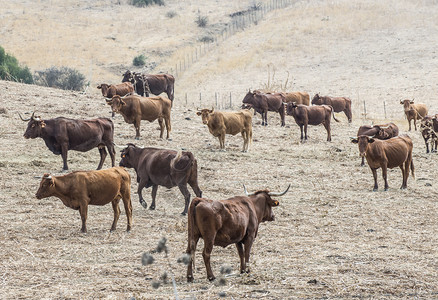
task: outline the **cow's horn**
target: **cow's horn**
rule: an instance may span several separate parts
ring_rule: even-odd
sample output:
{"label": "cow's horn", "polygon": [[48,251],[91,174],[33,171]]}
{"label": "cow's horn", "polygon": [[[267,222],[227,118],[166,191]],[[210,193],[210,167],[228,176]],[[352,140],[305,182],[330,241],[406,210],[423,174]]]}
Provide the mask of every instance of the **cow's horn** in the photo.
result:
{"label": "cow's horn", "polygon": [[27,119],[25,119],[20,115],[22,114],[18,113],[22,121],[28,121],[32,118],[31,117]]}
{"label": "cow's horn", "polygon": [[44,175],[44,177],[42,178],[47,179],[52,179],[52,176],[50,175]]}
{"label": "cow's horn", "polygon": [[126,148],[126,146],[122,146],[114,143],[114,146],[120,149],[122,149]]}
{"label": "cow's horn", "polygon": [[247,190],[244,184],[243,185],[245,194],[247,195],[245,196],[249,196],[248,197],[253,195],[256,193],[251,193],[251,194],[247,192]]}
{"label": "cow's horn", "polygon": [[107,98],[105,99],[108,104],[111,104],[112,103],[112,99]]}
{"label": "cow's horn", "polygon": [[268,195],[273,196],[281,196],[287,193],[291,185],[290,183],[289,185],[285,191],[284,192],[276,193],[269,192]]}

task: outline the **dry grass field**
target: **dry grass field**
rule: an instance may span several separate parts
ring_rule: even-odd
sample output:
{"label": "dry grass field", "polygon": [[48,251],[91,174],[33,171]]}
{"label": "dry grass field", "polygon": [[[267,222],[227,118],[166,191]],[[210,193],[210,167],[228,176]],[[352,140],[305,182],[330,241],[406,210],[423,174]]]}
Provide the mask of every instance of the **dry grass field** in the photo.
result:
{"label": "dry grass field", "polygon": [[[193,284],[186,283],[186,267],[176,262],[187,247],[187,218],[181,216],[184,200],[178,189],[159,188],[156,211],[146,210],[139,204],[134,170],[128,169],[132,177],[133,229],[126,234],[126,216],[123,208],[116,232],[109,233],[113,216],[111,205],[89,207],[86,235],[80,232],[81,221],[78,212],[66,207],[55,197],[37,200],[35,196],[42,173],[60,174],[62,159],[49,151],[41,139],[25,140],[23,136],[27,124],[18,118],[19,111],[28,117],[33,110],[44,119],[60,116],[83,119],[110,115],[110,110],[95,87],[99,82],[118,82],[134,56],[144,52],[156,64],[155,72],[166,71],[178,61],[178,55],[196,45],[196,39],[203,34],[193,21],[199,10],[216,26],[227,21],[229,13],[247,8],[252,1],[166,1],[167,6],[135,9],[121,1],[21,1],[4,3],[1,10],[0,45],[35,71],[55,65],[77,68],[92,82],[86,94],[0,81],[0,206],[2,225],[0,234],[0,298],[30,299],[175,299],[171,278],[173,273],[179,299],[234,299],[251,298],[274,299],[346,299],[359,298],[382,299],[438,299],[438,246],[437,154],[426,154],[423,139],[418,131],[408,132],[399,99],[412,98],[428,105],[430,114],[438,113],[437,81],[438,2],[433,0],[415,1],[299,1],[288,8],[272,12],[262,21],[220,43],[176,79],[171,140],[159,140],[158,123],[142,122],[141,139],[134,142],[135,130],[118,114],[115,118],[115,141],[119,146],[133,141],[136,145],[191,150],[198,161],[200,186],[206,198],[221,199],[243,194],[242,183],[251,191],[258,189],[282,190],[291,184],[291,191],[279,199],[281,205],[273,209],[277,220],[261,225],[251,253],[250,274],[238,275],[239,259],[235,247],[214,248],[212,255],[213,272],[220,278],[220,266],[230,266],[233,272],[226,276],[224,285],[208,282],[201,254],[203,243],[198,246]],[[353,124],[348,124],[344,114],[336,114],[341,123],[332,122],[332,142],[327,142],[323,126],[310,126],[308,143],[299,143],[299,129],[291,117],[286,117],[286,127],[281,128],[279,116],[269,112],[269,127],[262,127],[259,115],[253,118],[253,142],[248,153],[240,152],[243,142],[240,136],[226,136],[226,152],[218,151],[219,141],[211,136],[196,114],[196,106],[215,104],[215,93],[233,96],[233,108],[237,109],[247,90],[264,86],[268,80],[268,66],[271,83],[284,85],[289,71],[288,89],[351,97],[353,104]],[[401,173],[398,168],[388,172],[390,191],[384,192],[380,169],[378,175],[380,191],[372,193],[373,179],[368,167],[361,167],[357,146],[349,141],[360,125],[394,121],[414,142],[415,179],[409,176],[407,190],[400,190]],[[98,149],[83,153],[69,151],[70,170],[92,170],[98,166]],[[168,261],[162,253],[154,254],[154,265],[141,266],[142,253],[152,251],[162,237],[167,237]],[[151,286],[166,272],[170,280],[156,289]],[[164,17],[168,11],[177,11],[177,16],[171,19]],[[151,203],[149,189],[142,192],[146,202]],[[140,34],[130,23],[146,28]],[[103,167],[111,166],[108,157]]]}

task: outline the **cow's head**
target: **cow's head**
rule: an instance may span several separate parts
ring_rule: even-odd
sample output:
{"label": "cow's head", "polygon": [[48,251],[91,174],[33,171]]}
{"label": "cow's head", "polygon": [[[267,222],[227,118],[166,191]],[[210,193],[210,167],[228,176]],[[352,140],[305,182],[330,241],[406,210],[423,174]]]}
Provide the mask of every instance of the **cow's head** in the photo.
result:
{"label": "cow's head", "polygon": [[272,207],[275,207],[280,205],[279,201],[275,199],[272,199],[272,196],[281,196],[287,193],[290,187],[290,183],[285,191],[278,193],[271,192],[267,190],[261,190],[254,193],[248,193],[246,189],[245,185],[243,185],[245,194],[249,197],[254,197],[258,199],[262,198],[262,201],[253,202],[257,211],[257,214],[261,213],[261,218],[260,222],[271,221],[275,221],[275,216],[272,211]]}
{"label": "cow's head", "polygon": [[55,190],[55,185],[54,180],[50,174],[46,173],[45,173],[42,178],[39,188],[35,195],[37,199],[41,199],[49,197],[53,195]]}
{"label": "cow's head", "polygon": [[403,105],[405,111],[409,111],[412,110],[411,105],[412,104],[414,103],[414,98],[413,100],[405,99],[406,100],[401,100],[400,103],[401,104]]}
{"label": "cow's head", "polygon": [[23,136],[27,139],[31,138],[33,139],[41,136],[43,128],[46,126],[45,122],[41,118],[40,116],[35,116],[35,112],[33,112],[31,117],[27,119],[25,119],[19,114],[20,118],[24,121],[29,121],[28,124],[27,128]]}
{"label": "cow's head", "polygon": [[292,115],[293,113],[293,111],[297,106],[296,102],[292,102],[286,103],[283,102],[283,103],[286,107],[286,111],[287,115]]}
{"label": "cow's head", "polygon": [[108,93],[108,90],[110,85],[106,84],[102,84],[98,86],[97,85],[97,89],[101,89],[102,95],[105,97],[107,97]]}
{"label": "cow's head", "polygon": [[251,92],[249,89],[248,93],[247,93],[242,101],[242,103],[247,104],[254,104],[254,100],[257,93],[257,91],[255,91],[255,90]]}
{"label": "cow's head", "polygon": [[124,148],[121,152],[121,161],[119,162],[119,166],[129,168],[133,168],[137,166],[138,159],[134,152],[138,147],[132,143],[128,143],[126,148]]}
{"label": "cow's head", "polygon": [[201,116],[203,124],[208,125],[208,123],[211,117],[211,113],[212,115],[214,112],[214,108],[210,109],[212,110],[208,109],[198,109],[197,114],[199,116]]}
{"label": "cow's head", "polygon": [[369,144],[373,143],[375,140],[374,138],[363,135],[361,135],[356,138],[351,138],[351,142],[354,143],[358,144],[360,155],[360,157],[364,157],[366,156],[366,152],[368,148]]}
{"label": "cow's head", "polygon": [[123,74],[122,75],[123,77],[122,82],[129,82],[133,83],[135,82],[134,75],[130,70],[128,70]]}
{"label": "cow's head", "polygon": [[318,93],[317,94],[316,93],[312,99],[312,100],[311,104],[314,105],[320,105],[324,104],[322,99],[319,95]]}
{"label": "cow's head", "polygon": [[126,103],[124,101],[121,96],[117,95],[114,95],[111,100],[106,99],[107,104],[111,106],[113,112],[119,112]]}

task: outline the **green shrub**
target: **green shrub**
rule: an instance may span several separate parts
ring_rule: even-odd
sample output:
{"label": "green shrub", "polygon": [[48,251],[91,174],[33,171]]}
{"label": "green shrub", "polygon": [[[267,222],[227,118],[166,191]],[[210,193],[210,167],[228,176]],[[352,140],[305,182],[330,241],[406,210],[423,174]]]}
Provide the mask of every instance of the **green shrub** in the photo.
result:
{"label": "green shrub", "polygon": [[162,6],[166,5],[165,4],[164,0],[131,0],[131,5],[133,5],[139,7],[143,7],[156,4]]}
{"label": "green shrub", "polygon": [[144,66],[146,63],[146,57],[142,54],[137,56],[133,59],[133,65],[136,66]]}
{"label": "green shrub", "polygon": [[206,27],[208,22],[208,18],[209,17],[205,16],[198,15],[196,21],[195,19],[195,23],[199,26],[197,27]]}
{"label": "green shrub", "polygon": [[35,80],[36,84],[44,86],[59,88],[65,90],[69,90],[82,91],[85,86],[85,76],[78,71],[67,67],[56,68],[58,67],[52,67],[41,71],[37,71],[35,75]]}
{"label": "green shrub", "polygon": [[4,49],[0,45],[0,78],[4,80],[14,81],[21,82],[29,84],[33,83],[33,78],[31,72],[27,66],[23,67],[20,66],[18,61],[15,57],[10,55],[6,53]]}

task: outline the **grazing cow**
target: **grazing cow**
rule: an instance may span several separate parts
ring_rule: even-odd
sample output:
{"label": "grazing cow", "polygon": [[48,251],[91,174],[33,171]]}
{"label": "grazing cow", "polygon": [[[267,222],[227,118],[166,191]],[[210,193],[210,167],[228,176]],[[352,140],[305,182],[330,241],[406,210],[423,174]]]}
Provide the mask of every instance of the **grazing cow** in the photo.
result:
{"label": "grazing cow", "polygon": [[[174,98],[174,89],[175,79],[173,75],[167,74],[143,74],[132,72],[128,70],[123,74],[122,82],[128,81],[134,84],[137,88],[137,93],[143,96],[143,93],[140,92],[142,88],[147,94],[147,91],[157,96],[162,93],[166,93],[169,99],[173,102]],[[148,96],[148,94],[145,95]]]}
{"label": "grazing cow", "polygon": [[179,152],[171,150],[152,148],[142,148],[138,147],[133,144],[128,144],[126,148],[122,150],[120,165],[129,168],[134,168],[136,172],[137,176],[139,201],[145,209],[147,205],[142,196],[142,189],[152,186],[152,202],[149,209],[155,210],[155,202],[158,186],[163,186],[169,189],[173,187],[178,186],[185,199],[185,206],[182,215],[186,215],[190,201],[190,194],[186,185],[189,184],[197,197],[202,197],[202,192],[198,186],[197,167],[197,161],[191,152],[187,151]]}
{"label": "grazing cow", "polygon": [[[333,108],[328,105],[311,106],[303,105],[297,105],[293,103],[285,103],[286,107],[287,114],[293,116],[297,125],[300,127],[301,133],[301,141],[307,140],[307,125],[316,125],[323,124],[327,132],[327,141],[331,141],[331,132],[330,121],[332,115],[335,122],[340,122],[335,117],[333,112]],[[304,130],[304,137],[303,134],[303,128]]]}
{"label": "grazing cow", "polygon": [[429,153],[429,142],[431,146],[431,152],[437,152],[438,138],[438,137],[434,129],[434,125],[433,118],[430,116],[426,116],[421,120],[420,125],[420,131],[423,137],[426,147],[426,153]]}
{"label": "grazing cow", "polygon": [[115,163],[115,154],[113,138],[114,132],[114,126],[112,121],[107,118],[100,118],[88,120],[79,120],[60,117],[52,119],[42,120],[40,116],[36,117],[34,112],[30,118],[25,119],[19,114],[20,118],[24,121],[29,121],[24,135],[25,139],[41,137],[50,151],[57,155],[61,154],[63,161],[63,170],[68,170],[67,159],[67,154],[68,150],[72,150],[84,152],[88,151],[98,146],[101,159],[97,169],[101,169],[107,154],[105,147],[107,148],[110,155],[113,168]]}
{"label": "grazing cow", "polygon": [[[398,126],[391,122],[383,125],[375,125],[371,126],[367,125],[360,126],[359,130],[358,131],[357,136],[363,135],[375,138],[382,140],[385,140],[393,137],[398,136],[399,132]],[[362,159],[361,166],[364,166],[364,162],[365,158],[363,156]]]}
{"label": "grazing cow", "polygon": [[251,247],[257,235],[259,224],[262,222],[274,220],[274,215],[271,208],[279,205],[279,201],[271,198],[273,196],[282,196],[290,189],[290,184],[287,189],[281,193],[272,193],[267,190],[263,190],[250,194],[245,190],[246,196],[237,196],[224,200],[220,200],[216,201],[202,198],[194,198],[190,206],[188,216],[188,246],[186,252],[191,258],[187,270],[187,282],[193,282],[193,269],[196,246],[201,237],[204,241],[203,257],[207,272],[207,278],[211,281],[215,279],[210,264],[210,256],[214,245],[224,247],[235,243],[240,259],[240,273],[250,272],[248,266]]}
{"label": "grazing cow", "polygon": [[120,96],[116,95],[111,100],[107,100],[107,103],[112,107],[112,111],[120,113],[123,117],[126,123],[134,125],[136,132],[135,140],[140,138],[140,126],[141,120],[145,120],[152,122],[157,119],[160,127],[160,138],[163,138],[164,128],[164,123],[165,123],[167,134],[167,139],[169,139],[169,134],[171,130],[171,124],[170,120],[171,110],[171,101],[168,99],[161,96],[151,97],[143,97],[135,95],[128,96],[122,99]]}
{"label": "grazing cow", "polygon": [[[279,112],[281,119],[281,126],[285,126],[285,115],[283,103],[283,98],[282,94],[278,93],[270,94],[272,93],[263,93],[259,91],[255,90],[253,92],[249,91],[244,98],[242,102],[243,102],[242,108],[254,108],[254,110],[262,115],[262,126],[267,126],[267,112],[270,111]],[[246,105],[249,104],[249,106]]]}
{"label": "grazing cow", "polygon": [[225,150],[225,134],[229,134],[236,135],[240,132],[244,141],[242,151],[247,152],[250,144],[252,141],[252,114],[247,110],[242,110],[238,112],[223,112],[206,109],[198,110],[197,115],[202,117],[202,122],[208,126],[210,132],[214,137],[218,137],[220,144],[220,149]]}
{"label": "grazing cow", "polygon": [[428,109],[426,105],[421,103],[415,104],[414,105],[414,100],[412,100],[406,99],[399,102],[403,105],[405,114],[409,124],[409,131],[411,131],[411,120],[414,120],[414,124],[415,130],[417,130],[416,123],[417,119],[421,119],[420,120],[428,114]]}
{"label": "grazing cow", "polygon": [[306,92],[290,92],[286,93],[283,93],[284,97],[284,101],[282,101],[287,103],[291,102],[295,102],[297,104],[309,105],[310,103],[310,97],[308,93]]}
{"label": "grazing cow", "polygon": [[350,99],[346,97],[337,97],[323,96],[319,96],[319,94],[315,94],[315,95],[312,100],[312,105],[329,105],[333,107],[335,113],[336,112],[344,112],[348,119],[348,122],[351,124],[352,120],[351,99]]}
{"label": "grazing cow", "polygon": [[35,195],[38,200],[52,196],[58,197],[63,203],[66,206],[79,211],[82,222],[82,226],[81,230],[83,233],[87,232],[86,224],[88,208],[88,205],[97,205],[101,206],[111,202],[114,212],[114,219],[110,231],[116,230],[116,226],[120,215],[119,202],[122,198],[127,216],[127,231],[130,231],[132,226],[132,207],[130,195],[131,183],[131,179],[129,174],[124,168],[118,167],[96,171],[77,171],[61,176],[52,176],[46,173],[41,180],[39,188]]}
{"label": "grazing cow", "polygon": [[[129,82],[125,82],[123,83],[114,85],[102,84],[96,87],[101,90],[102,94],[105,98],[111,98],[115,95],[123,96],[127,95],[132,94],[134,93],[134,89],[133,85]],[[115,113],[113,111],[112,113],[112,117],[114,117]]]}
{"label": "grazing cow", "polygon": [[360,156],[365,157],[372,171],[374,178],[374,186],[373,191],[378,191],[377,176],[377,169],[382,167],[382,173],[385,184],[384,190],[388,191],[387,172],[387,168],[391,169],[399,166],[402,172],[403,180],[401,187],[401,189],[407,188],[407,181],[409,174],[409,168],[411,168],[413,178],[414,176],[414,166],[412,157],[413,143],[409,136],[405,135],[398,136],[387,140],[379,140],[363,135],[356,138],[352,138],[352,143],[357,143],[359,148]]}

